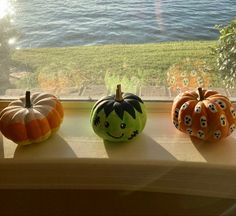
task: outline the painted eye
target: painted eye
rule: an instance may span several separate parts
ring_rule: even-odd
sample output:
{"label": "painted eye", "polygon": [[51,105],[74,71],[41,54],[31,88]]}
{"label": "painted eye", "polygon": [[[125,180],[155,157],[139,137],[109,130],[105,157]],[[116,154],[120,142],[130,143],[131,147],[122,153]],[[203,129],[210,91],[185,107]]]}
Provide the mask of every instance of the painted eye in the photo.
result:
{"label": "painted eye", "polygon": [[109,122],[106,121],[104,124],[104,125],[107,129],[109,126]]}
{"label": "painted eye", "polygon": [[126,124],[125,123],[121,123],[120,128],[121,126],[121,130],[122,129],[126,128]]}

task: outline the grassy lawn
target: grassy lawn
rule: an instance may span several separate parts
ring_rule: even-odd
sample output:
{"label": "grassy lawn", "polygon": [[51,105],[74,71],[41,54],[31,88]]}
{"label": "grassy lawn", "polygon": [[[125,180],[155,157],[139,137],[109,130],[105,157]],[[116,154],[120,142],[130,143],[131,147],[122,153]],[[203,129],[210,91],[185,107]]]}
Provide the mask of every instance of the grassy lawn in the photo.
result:
{"label": "grassy lawn", "polygon": [[113,80],[115,82],[119,79],[132,85],[138,80],[145,85],[166,85],[166,72],[172,65],[179,62],[183,59],[189,58],[194,59],[200,59],[206,61],[210,67],[214,67],[215,63],[215,59],[211,54],[211,48],[215,47],[217,41],[188,41],[186,42],[174,42],[150,44],[130,45],[114,45],[92,46],[67,47],[61,48],[49,48],[27,49],[17,50],[13,55],[13,60],[16,66],[23,66],[33,73],[18,82],[19,87],[45,87],[53,85],[60,87],[64,87],[79,86],[89,84],[105,84],[109,85],[109,81]]}

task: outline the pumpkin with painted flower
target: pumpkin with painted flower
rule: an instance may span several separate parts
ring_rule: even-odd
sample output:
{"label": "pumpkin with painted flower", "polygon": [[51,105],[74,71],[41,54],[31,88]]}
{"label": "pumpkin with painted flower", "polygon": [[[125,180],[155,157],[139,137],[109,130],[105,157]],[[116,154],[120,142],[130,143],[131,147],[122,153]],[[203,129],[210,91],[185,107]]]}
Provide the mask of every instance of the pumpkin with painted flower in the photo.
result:
{"label": "pumpkin with painted flower", "polygon": [[19,99],[11,102],[6,108],[1,111],[0,116],[0,129],[3,135],[14,142],[20,145],[25,145],[42,142],[50,137],[54,133],[58,130],[62,122],[64,114],[63,108],[60,102],[54,95],[45,93],[33,93],[32,95],[30,91],[26,91],[26,95],[19,98]]}
{"label": "pumpkin with painted flower", "polygon": [[131,140],[135,137],[144,129],[146,121],[146,110],[143,102],[138,96],[131,93],[121,93],[121,85],[117,85],[116,95],[106,96],[97,101],[92,109],[90,121],[93,129],[96,134],[103,139],[113,142],[122,142]]}
{"label": "pumpkin with painted flower", "polygon": [[203,90],[202,88],[198,88],[198,92],[194,91],[187,91],[178,95],[175,99],[173,103],[172,110],[172,120],[176,128],[181,131],[188,134],[188,135],[196,137],[202,140],[214,142],[214,141],[218,141],[230,135],[236,128],[236,114],[235,107],[227,97],[222,95],[215,91],[211,90]]}

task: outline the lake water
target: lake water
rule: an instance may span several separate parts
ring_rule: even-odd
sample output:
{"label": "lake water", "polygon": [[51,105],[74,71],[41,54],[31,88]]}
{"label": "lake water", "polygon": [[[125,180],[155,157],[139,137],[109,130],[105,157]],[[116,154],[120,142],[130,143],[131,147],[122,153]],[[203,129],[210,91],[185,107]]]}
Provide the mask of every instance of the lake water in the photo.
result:
{"label": "lake water", "polygon": [[138,0],[49,0],[45,1],[39,0],[17,0],[14,3],[15,16],[14,14],[14,25],[20,33],[21,37],[16,44],[18,48],[29,47],[57,47],[81,45],[118,44],[151,43],[166,41],[193,40],[208,40],[218,38],[218,33],[214,26],[217,24],[226,24],[236,16],[236,0]]}

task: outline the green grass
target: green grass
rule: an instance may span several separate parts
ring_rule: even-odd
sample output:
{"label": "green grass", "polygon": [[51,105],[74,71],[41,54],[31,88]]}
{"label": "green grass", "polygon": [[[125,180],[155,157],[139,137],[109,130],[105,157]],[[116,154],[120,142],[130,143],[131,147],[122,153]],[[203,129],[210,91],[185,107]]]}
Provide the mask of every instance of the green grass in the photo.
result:
{"label": "green grass", "polygon": [[166,81],[166,72],[170,66],[186,58],[201,59],[207,62],[210,66],[214,67],[215,63],[215,59],[211,54],[211,49],[216,46],[216,41],[187,41],[185,42],[174,42],[150,44],[130,45],[114,45],[92,46],[65,47],[61,48],[49,48],[27,49],[17,50],[13,55],[13,59],[15,65],[27,67],[32,73],[30,76],[20,82],[19,85],[27,85],[27,87],[36,87],[47,78],[58,83],[62,81],[63,85],[78,86],[90,83],[103,84],[106,80],[119,78],[120,79],[126,79],[126,82],[140,80],[141,83],[163,85]]}

